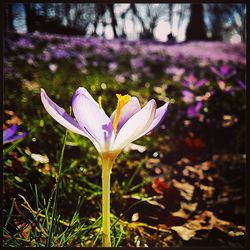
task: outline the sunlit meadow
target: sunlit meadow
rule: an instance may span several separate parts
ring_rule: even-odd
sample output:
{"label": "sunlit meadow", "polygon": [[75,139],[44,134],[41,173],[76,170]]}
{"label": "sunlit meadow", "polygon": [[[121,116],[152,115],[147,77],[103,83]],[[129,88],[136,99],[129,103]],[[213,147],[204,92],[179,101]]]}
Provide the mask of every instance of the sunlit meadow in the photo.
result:
{"label": "sunlit meadow", "polygon": [[143,107],[153,98],[158,108],[169,102],[169,111],[160,124],[147,134],[127,145],[116,159],[112,169],[110,188],[110,227],[111,243],[113,247],[129,246],[133,247],[204,246],[243,246],[245,230],[245,206],[244,183],[245,164],[246,56],[245,45],[220,42],[194,42],[171,45],[153,42],[114,40],[60,36],[36,33],[32,34],[9,33],[5,38],[4,59],[4,122],[3,126],[4,184],[4,198],[3,202],[4,224],[3,234],[4,246],[16,247],[29,246],[97,247],[102,245],[102,160],[95,147],[90,140],[61,126],[44,108],[41,98],[41,89],[44,89],[49,97],[74,118],[71,100],[76,90],[81,87],[85,88],[96,101],[102,96],[100,106],[109,117],[117,106],[117,94],[137,97]]}

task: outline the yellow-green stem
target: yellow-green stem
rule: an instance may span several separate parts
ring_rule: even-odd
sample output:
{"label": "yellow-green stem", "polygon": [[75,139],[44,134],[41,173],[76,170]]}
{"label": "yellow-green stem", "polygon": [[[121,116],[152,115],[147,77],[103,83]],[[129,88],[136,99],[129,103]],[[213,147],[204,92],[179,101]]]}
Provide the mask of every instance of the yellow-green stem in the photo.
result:
{"label": "yellow-green stem", "polygon": [[111,247],[110,228],[110,178],[113,162],[108,159],[104,160],[103,159],[102,174],[102,225],[103,225],[102,229],[102,233],[103,247]]}

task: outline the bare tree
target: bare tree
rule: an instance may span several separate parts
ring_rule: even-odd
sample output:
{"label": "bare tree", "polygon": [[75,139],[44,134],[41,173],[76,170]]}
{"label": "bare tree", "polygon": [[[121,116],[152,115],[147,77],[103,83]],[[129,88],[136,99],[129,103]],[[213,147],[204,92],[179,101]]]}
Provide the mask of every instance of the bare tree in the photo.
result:
{"label": "bare tree", "polygon": [[[165,8],[159,4],[135,4],[137,5],[132,5],[133,14],[136,16],[142,28],[142,32],[140,34],[140,38],[143,39],[153,39],[154,37],[154,31],[157,26],[158,23],[163,16],[166,15],[167,8]],[[140,11],[138,11],[138,8],[140,8]]]}
{"label": "bare tree", "polygon": [[205,23],[204,22],[203,9],[203,5],[201,4],[191,4],[190,8],[191,10],[190,20],[189,21],[186,32],[186,39],[187,41],[192,40],[207,40],[206,29]]}
{"label": "bare tree", "polygon": [[117,23],[117,22],[114,10],[114,4],[107,4],[107,7],[109,10],[111,18],[111,23],[114,35],[115,39],[116,38],[118,37],[116,29]]}
{"label": "bare tree", "polygon": [[25,3],[24,6],[25,13],[25,17],[27,29],[28,32],[32,32],[35,30],[34,19],[35,21],[35,16],[34,9],[32,7],[30,3]]}
{"label": "bare tree", "polygon": [[97,27],[99,23],[99,22],[102,18],[104,15],[106,11],[106,5],[101,3],[97,3],[96,5],[95,3],[95,16],[93,24],[94,26],[94,30],[92,34],[92,35],[96,36],[94,35],[97,35]]}
{"label": "bare tree", "polygon": [[174,4],[170,3],[168,4],[169,14],[169,21],[170,29],[170,33],[172,33],[173,27],[173,8]]}
{"label": "bare tree", "polygon": [[223,27],[223,21],[225,17],[225,9],[223,5],[219,4],[208,4],[209,19],[210,27],[211,39],[214,40],[221,40],[223,39],[222,35]]}
{"label": "bare tree", "polygon": [[71,26],[70,9],[70,4],[69,3],[65,3],[64,6],[64,12],[66,20],[68,26]]}
{"label": "bare tree", "polygon": [[48,4],[47,3],[43,3],[42,6],[43,10],[43,14],[46,19],[48,16]]}
{"label": "bare tree", "polygon": [[207,14],[208,24],[208,28],[211,35],[211,39],[216,40],[221,40],[226,39],[230,37],[234,34],[240,34],[242,41],[245,41],[246,33],[246,5],[236,3],[228,4],[205,4]]}
{"label": "bare tree", "polygon": [[232,4],[232,7],[231,11],[232,15],[232,26],[236,31],[237,32],[241,35],[242,41],[245,42],[246,40],[246,5],[244,4]]}
{"label": "bare tree", "polygon": [[137,11],[137,10],[134,3],[131,3],[127,9],[120,15],[120,17],[122,20],[122,24],[121,31],[122,35],[121,36],[125,38],[127,37],[127,35],[125,31],[125,22],[128,17],[129,14],[131,14],[131,17],[132,21],[134,24],[135,26],[135,17],[140,18],[140,16],[138,16]]}
{"label": "bare tree", "polygon": [[178,5],[179,9],[177,13],[178,19],[177,23],[177,27],[178,33],[182,24],[187,14],[185,13],[188,13],[188,4],[180,4]]}

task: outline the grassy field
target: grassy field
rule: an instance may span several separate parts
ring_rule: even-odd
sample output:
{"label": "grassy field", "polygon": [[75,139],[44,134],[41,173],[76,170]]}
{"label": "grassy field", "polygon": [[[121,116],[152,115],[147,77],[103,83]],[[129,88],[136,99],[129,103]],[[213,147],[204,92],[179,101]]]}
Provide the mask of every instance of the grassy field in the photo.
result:
{"label": "grassy field", "polygon": [[97,151],[88,139],[68,131],[51,117],[43,107],[40,96],[40,88],[44,88],[52,100],[69,112],[73,94],[78,87],[85,87],[96,100],[101,96],[104,109],[109,116],[117,106],[116,93],[137,96],[143,106],[152,98],[156,100],[158,106],[170,101],[170,108],[167,117],[159,127],[127,147],[119,156],[112,171],[111,184],[111,230],[112,246],[135,246],[139,247],[162,246],[243,246],[245,238],[245,124],[246,96],[245,74],[246,68],[245,47],[242,43],[236,45],[219,42],[197,42],[173,45],[151,42],[130,42],[123,40],[108,41],[98,38],[71,37],[42,34],[22,34],[10,33],[5,38],[4,63],[4,130],[14,124],[18,124],[18,133],[28,132],[26,137],[3,145],[4,160],[3,164],[4,186],[3,209],[4,217],[3,240],[4,247],[31,246],[37,247],[50,246],[81,247],[86,246],[101,246],[101,166]]}

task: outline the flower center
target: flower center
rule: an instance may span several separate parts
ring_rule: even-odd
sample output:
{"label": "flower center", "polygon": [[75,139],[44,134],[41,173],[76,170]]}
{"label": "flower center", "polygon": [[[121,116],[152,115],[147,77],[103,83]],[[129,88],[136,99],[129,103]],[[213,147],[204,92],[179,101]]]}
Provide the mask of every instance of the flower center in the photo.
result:
{"label": "flower center", "polygon": [[117,128],[119,121],[120,116],[123,108],[129,101],[131,97],[130,95],[123,95],[123,96],[120,94],[116,94],[116,96],[118,99],[116,110],[115,117],[114,116],[113,126],[114,132],[116,135]]}

